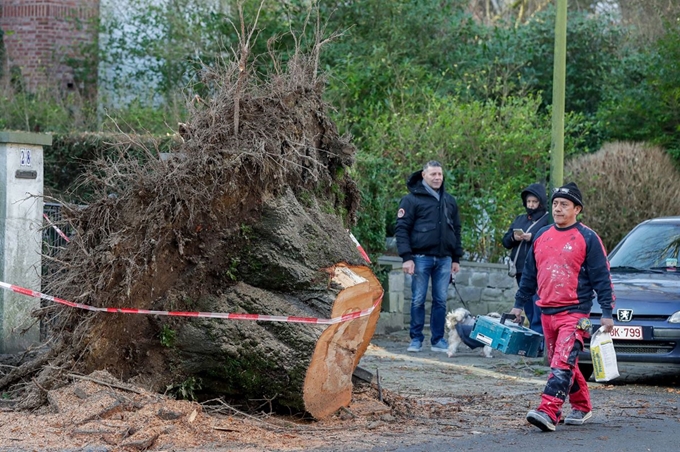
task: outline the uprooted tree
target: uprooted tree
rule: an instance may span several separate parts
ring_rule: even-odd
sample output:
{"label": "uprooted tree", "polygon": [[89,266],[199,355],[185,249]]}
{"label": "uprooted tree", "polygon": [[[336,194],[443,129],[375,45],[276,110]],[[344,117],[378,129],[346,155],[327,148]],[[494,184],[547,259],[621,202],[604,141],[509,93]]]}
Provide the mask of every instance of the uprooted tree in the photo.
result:
{"label": "uprooted tree", "polygon": [[95,195],[86,208],[64,205],[64,216],[74,231],[70,243],[50,261],[45,292],[60,298],[98,307],[118,307],[163,311],[190,311],[332,318],[377,306],[370,315],[331,325],[91,312],[50,304],[39,313],[50,327],[50,347],[0,378],[0,388],[18,397],[18,408],[36,407],[45,402],[46,391],[68,381],[68,374],[107,370],[115,376],[161,392],[169,388],[201,397],[220,397],[310,413],[319,419],[350,403],[352,374],[375,329],[383,289],[354,246],[346,229],[354,223],[359,200],[358,189],[347,173],[356,152],[348,137],[339,136],[322,99],[323,81],[316,75],[319,41],[310,54],[296,53],[284,68],[266,79],[258,78],[247,68],[247,39],[237,60],[216,71],[205,71],[203,83],[212,88],[211,98],[194,97],[191,119],[179,128],[182,139],[176,153],[164,158],[148,147],[143,156],[128,153],[134,137],[117,144],[120,156],[96,161],[85,180]]}

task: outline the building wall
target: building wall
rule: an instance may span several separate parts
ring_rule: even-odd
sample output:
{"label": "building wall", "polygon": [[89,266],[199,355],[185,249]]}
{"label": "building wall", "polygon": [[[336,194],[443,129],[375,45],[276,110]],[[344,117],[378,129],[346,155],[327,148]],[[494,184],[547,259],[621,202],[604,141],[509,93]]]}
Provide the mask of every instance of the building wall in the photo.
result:
{"label": "building wall", "polygon": [[2,66],[13,73],[20,72],[27,89],[33,91],[39,86],[52,86],[70,90],[79,90],[85,94],[96,89],[96,61],[85,57],[83,71],[76,72],[66,63],[71,59],[83,60],[82,45],[97,44],[97,29],[95,23],[99,16],[99,0],[0,0],[0,27],[4,32],[5,58]]}

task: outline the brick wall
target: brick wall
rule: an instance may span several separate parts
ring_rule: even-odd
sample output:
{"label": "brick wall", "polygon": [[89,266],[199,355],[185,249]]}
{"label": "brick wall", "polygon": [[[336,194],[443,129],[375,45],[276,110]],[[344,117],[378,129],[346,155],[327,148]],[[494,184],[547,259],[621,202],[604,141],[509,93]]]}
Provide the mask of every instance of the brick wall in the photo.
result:
{"label": "brick wall", "polygon": [[99,0],[0,0],[0,27],[4,32],[5,57],[4,68],[13,68],[20,71],[28,90],[34,90],[39,86],[49,85],[65,89],[86,91],[96,89],[96,62],[89,60],[84,62],[95,69],[87,71],[89,78],[80,77],[67,63],[70,58],[82,59],[81,48],[82,44],[97,43],[97,31],[94,22],[99,16]]}

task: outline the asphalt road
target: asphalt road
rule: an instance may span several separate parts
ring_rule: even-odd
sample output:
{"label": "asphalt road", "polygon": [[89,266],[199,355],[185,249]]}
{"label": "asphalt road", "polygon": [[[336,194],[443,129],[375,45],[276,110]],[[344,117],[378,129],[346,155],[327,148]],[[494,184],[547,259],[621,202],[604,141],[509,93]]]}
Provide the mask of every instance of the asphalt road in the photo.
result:
{"label": "asphalt road", "polygon": [[[652,386],[627,385],[608,392],[606,397],[594,397],[595,415],[589,422],[582,426],[573,426],[559,425],[556,431],[544,433],[532,426],[524,425],[520,412],[517,428],[498,434],[481,434],[447,440],[440,437],[431,441],[425,441],[420,444],[402,447],[398,445],[366,449],[372,451],[432,452],[441,451],[481,451],[500,450],[504,452],[523,452],[544,450],[558,452],[607,452],[676,451],[680,449],[680,419],[678,415],[678,395],[667,396],[666,389]],[[606,403],[617,405],[620,409],[606,409]],[[630,399],[630,405],[624,405]]]}
{"label": "asphalt road", "polygon": [[641,369],[637,369],[641,378],[603,384],[590,382],[594,417],[582,426],[559,425],[556,431],[545,433],[525,421],[527,407],[537,405],[549,369],[542,360],[527,360],[521,357],[494,352],[494,358],[488,359],[469,349],[452,358],[427,350],[417,354],[404,352],[408,342],[405,331],[388,336],[377,336],[359,365],[380,374],[382,386],[413,397],[436,397],[444,394],[507,393],[514,392],[523,405],[510,410],[516,417],[498,428],[474,430],[472,434],[451,436],[434,424],[430,436],[420,431],[418,439],[393,434],[382,441],[373,440],[364,448],[351,449],[380,452],[395,451],[477,451],[500,450],[504,452],[549,450],[555,452],[587,451],[592,452],[629,452],[652,451],[664,452],[680,450],[680,387],[673,378],[652,378]]}
{"label": "asphalt road", "polygon": [[680,448],[680,436],[677,419],[643,419],[632,424],[629,420],[595,420],[591,423],[580,427],[562,428],[555,432],[543,433],[538,430],[531,432],[510,432],[503,434],[480,435],[451,441],[439,440],[406,447],[372,448],[371,451],[433,452],[442,451],[486,451],[499,450],[505,452],[527,452],[543,450],[557,452],[630,452],[657,451],[661,452],[676,451]]}

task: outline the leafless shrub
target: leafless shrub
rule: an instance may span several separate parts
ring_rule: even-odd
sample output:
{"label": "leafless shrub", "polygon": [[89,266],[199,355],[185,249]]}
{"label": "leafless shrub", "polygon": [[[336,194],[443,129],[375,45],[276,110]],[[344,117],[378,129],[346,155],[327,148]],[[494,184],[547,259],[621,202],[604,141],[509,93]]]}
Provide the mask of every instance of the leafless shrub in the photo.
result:
{"label": "leafless shrub", "polygon": [[611,250],[633,226],[646,219],[663,216],[680,214],[680,173],[676,165],[667,153],[661,148],[640,143],[615,142],[606,144],[597,153],[580,156],[568,162],[565,168],[566,180],[573,180],[579,185],[584,197],[585,208],[582,216],[583,222],[594,229],[601,235],[607,250]]}

